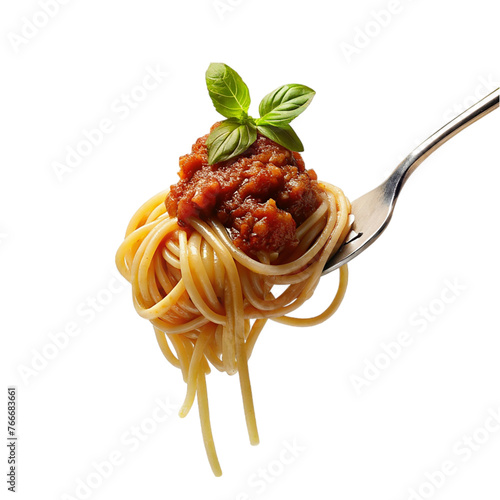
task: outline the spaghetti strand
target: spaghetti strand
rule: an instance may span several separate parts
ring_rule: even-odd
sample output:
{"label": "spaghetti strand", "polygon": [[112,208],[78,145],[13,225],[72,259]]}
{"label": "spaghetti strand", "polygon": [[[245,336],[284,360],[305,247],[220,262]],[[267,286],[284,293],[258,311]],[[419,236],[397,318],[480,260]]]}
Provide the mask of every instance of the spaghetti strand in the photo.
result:
{"label": "spaghetti strand", "polygon": [[[247,255],[234,245],[225,227],[215,217],[205,220],[190,218],[188,231],[165,211],[166,190],[157,194],[140,207],[129,223],[125,238],[116,255],[118,271],[132,284],[134,306],[139,314],[151,322],[162,353],[170,363],[180,369],[187,385],[185,399],[179,411],[180,417],[188,414],[196,398],[198,403],[203,439],[210,466],[217,477],[222,474],[214,443],[209,414],[206,377],[211,365],[229,374],[238,373],[246,423],[251,444],[258,444],[259,440],[248,363],[257,340],[268,319],[291,326],[313,326],[326,320],[337,310],[345,295],[348,278],[347,266],[340,267],[338,289],[333,300],[324,312],[312,318],[297,318],[288,315],[311,297],[317,287],[325,263],[341,245],[349,231],[350,203],[339,188],[322,182],[324,190],[319,207],[296,229],[298,244],[290,253],[281,255],[277,252],[259,252],[257,260]],[[275,295],[272,288],[279,284],[281,293]]]}

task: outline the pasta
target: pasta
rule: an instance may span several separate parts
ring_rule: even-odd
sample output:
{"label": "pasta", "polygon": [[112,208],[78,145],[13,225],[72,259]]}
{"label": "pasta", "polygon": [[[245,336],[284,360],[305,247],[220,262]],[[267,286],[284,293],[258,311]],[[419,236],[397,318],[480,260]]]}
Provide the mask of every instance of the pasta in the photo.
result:
{"label": "pasta", "polygon": [[[336,311],[345,294],[348,276],[347,265],[340,268],[339,286],[333,301],[321,315],[307,319],[297,318],[289,315],[311,297],[319,281],[325,263],[343,242],[349,230],[350,203],[339,188],[320,182],[321,204],[296,228],[297,246],[287,254],[259,251],[256,258],[249,256],[234,244],[226,228],[216,217],[189,219],[189,227],[180,224],[178,219],[167,212],[165,201],[170,191],[164,191],[151,198],[133,216],[128,226],[125,239],[117,252],[116,261],[119,271],[132,285],[134,305],[139,315],[152,323],[160,349],[170,363],[180,369],[187,388],[185,399],[179,413],[181,417],[187,415],[197,397],[204,443],[211,468],[217,477],[222,473],[216,452],[210,423],[206,381],[211,366],[222,372],[239,375],[245,418],[251,444],[258,444],[259,440],[249,375],[248,362],[258,337],[268,319],[292,326],[311,326],[323,322]],[[274,284],[285,290],[277,297],[273,294]]]}

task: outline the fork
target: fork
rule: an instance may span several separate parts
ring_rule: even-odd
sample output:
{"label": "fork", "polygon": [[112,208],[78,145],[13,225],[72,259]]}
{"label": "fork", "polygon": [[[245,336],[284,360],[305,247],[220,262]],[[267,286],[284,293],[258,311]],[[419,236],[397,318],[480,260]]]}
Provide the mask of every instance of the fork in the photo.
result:
{"label": "fork", "polygon": [[351,218],[354,217],[350,232],[347,236],[345,242],[340,248],[326,263],[322,273],[324,275],[336,269],[350,261],[369,247],[383,233],[391,219],[396,202],[403,186],[409,177],[426,158],[452,137],[499,106],[500,88],[498,88],[445,125],[417,147],[404,159],[381,185],[352,202]]}

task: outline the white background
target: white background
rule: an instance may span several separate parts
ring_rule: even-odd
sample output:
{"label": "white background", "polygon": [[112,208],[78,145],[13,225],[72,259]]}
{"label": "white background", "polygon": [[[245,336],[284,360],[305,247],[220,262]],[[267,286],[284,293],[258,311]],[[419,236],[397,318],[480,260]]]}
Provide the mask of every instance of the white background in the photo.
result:
{"label": "white background", "polygon": [[[484,118],[442,147],[420,167],[405,187],[390,227],[377,244],[350,265],[350,282],[344,304],[330,321],[315,328],[294,329],[269,322],[257,344],[250,365],[261,444],[252,448],[248,442],[237,378],[215,372],[207,379],[214,436],[224,475],[215,479],[206,461],[196,407],[184,421],[175,415],[186,390],[179,372],[162,357],[150,325],[134,313],[129,286],[116,278],[114,255],[131,215],[150,196],[176,182],[178,160],[218,117],[206,93],[204,73],[210,61],[225,62],[237,70],[249,86],[255,113],[262,96],[283,83],[300,82],[317,90],[315,101],[294,125],[305,145],[305,164],[354,199],[379,183],[415,145],[500,83],[498,17],[493,1],[365,0],[356,2],[235,0],[162,1],[74,0],[58,5],[47,19],[36,0],[2,2],[1,12],[0,287],[3,382],[18,386],[18,499],[84,498],[83,481],[92,483],[87,498],[202,498],[217,500],[284,498],[399,499],[499,499],[500,432],[489,415],[500,411],[498,205],[500,110]],[[57,177],[54,167],[106,118],[113,128],[79,165]],[[315,314],[330,300],[338,277],[327,275],[302,315]],[[412,342],[389,359],[381,348],[405,332]],[[71,323],[79,333],[54,352],[53,338]],[[164,73],[155,89],[138,89],[149,68]],[[97,477],[94,466],[120,454],[121,463]],[[157,398],[171,400],[171,416],[160,424]],[[135,425],[148,431],[139,445],[130,438]],[[120,101],[131,92],[142,101],[124,108]],[[449,475],[435,474],[445,461],[455,471]],[[365,372],[374,361],[387,367]],[[358,391],[353,381],[370,376]],[[296,447],[295,455],[285,451],[285,442]],[[431,311],[425,320],[421,307]]]}

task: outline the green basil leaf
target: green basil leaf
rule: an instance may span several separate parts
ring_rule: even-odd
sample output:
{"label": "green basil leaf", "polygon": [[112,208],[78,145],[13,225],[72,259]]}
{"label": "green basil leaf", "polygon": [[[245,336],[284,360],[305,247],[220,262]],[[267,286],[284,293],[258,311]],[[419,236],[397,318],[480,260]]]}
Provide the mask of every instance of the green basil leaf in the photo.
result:
{"label": "green basil leaf", "polygon": [[219,113],[228,118],[234,117],[237,118],[246,118],[250,103],[250,96],[248,88],[236,71],[225,64],[221,63],[211,63],[206,72],[206,82],[209,93],[215,108]]}
{"label": "green basil leaf", "polygon": [[260,133],[265,136],[284,147],[292,151],[300,152],[304,151],[303,145],[296,133],[290,125],[282,125],[279,127],[268,125],[258,125],[257,128]]}
{"label": "green basil leaf", "polygon": [[206,143],[209,153],[207,162],[211,165],[232,158],[246,151],[255,141],[257,137],[256,127],[253,123],[249,122],[242,124],[237,120],[233,118],[224,121],[215,129],[210,134],[207,139]]}
{"label": "green basil leaf", "polygon": [[268,125],[279,126],[288,124],[295,118],[305,110],[312,100],[316,92],[304,85],[296,84],[289,84],[278,88],[264,97],[259,106],[259,112],[261,117],[257,121],[257,125]]}

